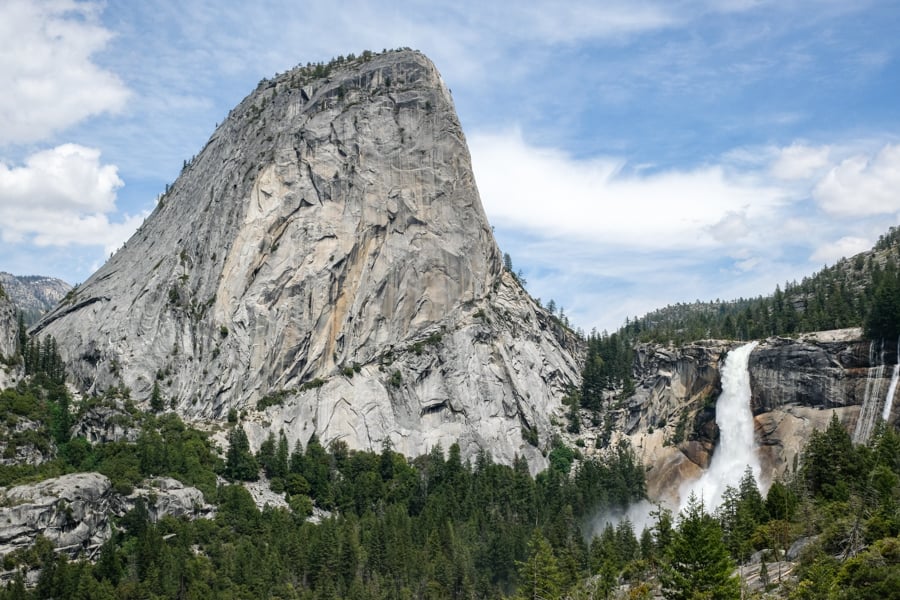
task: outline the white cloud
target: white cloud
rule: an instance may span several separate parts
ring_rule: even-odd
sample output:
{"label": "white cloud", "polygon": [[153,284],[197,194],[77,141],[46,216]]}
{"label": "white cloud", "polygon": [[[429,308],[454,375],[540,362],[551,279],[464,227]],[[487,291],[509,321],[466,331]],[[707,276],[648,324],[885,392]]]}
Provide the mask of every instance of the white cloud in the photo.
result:
{"label": "white cloud", "polygon": [[654,173],[631,173],[625,171],[623,161],[613,158],[576,160],[557,150],[529,146],[518,132],[496,135],[475,134],[469,139],[479,188],[489,215],[496,223],[538,232],[543,236],[574,236],[620,247],[646,249],[709,248],[747,236],[761,223],[768,221],[774,210],[785,202],[785,192],[746,174],[738,176],[719,165]]}
{"label": "white cloud", "polygon": [[128,91],[116,76],[93,63],[90,57],[105,46],[112,34],[97,23],[99,7],[96,3],[65,0],[4,0],[0,5],[0,79],[5,83],[0,99],[0,144],[31,142],[41,140],[90,116],[121,109],[128,97]]}
{"label": "white cloud", "polygon": [[602,39],[655,30],[672,26],[684,20],[678,17],[669,5],[633,2],[570,2],[562,3],[551,1],[516,4],[512,15],[520,17],[519,26],[513,29],[533,38],[543,41],[572,43],[578,39]]}
{"label": "white cloud", "polygon": [[143,216],[125,216],[120,222],[111,222],[108,217],[116,211],[116,192],[123,184],[114,165],[101,165],[99,150],[72,144],[65,144],[52,149],[39,152],[28,157],[23,166],[11,167],[0,164],[0,235],[5,242],[22,242],[28,240],[38,246],[64,246],[72,244],[91,246],[102,246],[108,251],[118,247],[138,227]]}
{"label": "white cloud", "polygon": [[814,189],[813,196],[826,212],[836,215],[856,216],[898,213],[900,207],[900,145],[886,145],[873,157],[862,154],[855,155],[845,159],[829,171]]}
{"label": "white cloud", "polygon": [[[667,304],[772,293],[776,285],[810,275],[823,265],[866,249],[896,219],[897,208],[889,218],[860,211],[836,216],[822,209],[811,194],[824,175],[841,169],[840,157],[860,153],[867,143],[813,147],[797,143],[784,147],[740,148],[724,153],[720,160],[700,167],[659,172],[630,168],[626,161],[615,157],[581,160],[556,149],[530,146],[517,131],[500,134],[472,134],[469,139],[477,181],[489,220],[496,225],[500,245],[512,255],[515,266],[524,268],[530,291],[546,300],[552,297],[566,309],[575,325],[613,330],[628,316],[640,315]],[[856,175],[855,188],[878,189],[888,181],[894,148],[886,148]],[[772,173],[780,169],[784,179],[773,178]]]}
{"label": "white cloud", "polygon": [[20,205],[34,211],[42,208],[96,212],[108,212],[115,209],[116,190],[123,185],[115,166],[100,164],[100,151],[74,144],[65,144],[49,150],[39,152],[28,157],[23,167],[10,168],[0,164],[0,200],[4,206]]}
{"label": "white cloud", "polygon": [[810,261],[825,264],[834,264],[838,259],[849,257],[869,249],[873,246],[872,240],[853,236],[845,236],[833,242],[827,243],[817,248],[810,258]]}
{"label": "white cloud", "polygon": [[829,146],[813,147],[801,144],[794,144],[780,150],[777,158],[771,168],[772,175],[783,180],[803,180],[808,179],[830,165],[829,157],[831,150]]}

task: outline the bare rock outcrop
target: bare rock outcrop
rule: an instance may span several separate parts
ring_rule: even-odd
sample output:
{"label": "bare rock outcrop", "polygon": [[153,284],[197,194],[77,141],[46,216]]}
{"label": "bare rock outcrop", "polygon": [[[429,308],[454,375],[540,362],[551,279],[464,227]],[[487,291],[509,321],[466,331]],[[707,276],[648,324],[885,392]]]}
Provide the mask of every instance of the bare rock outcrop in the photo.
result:
{"label": "bare rock outcrop", "polygon": [[550,418],[568,387],[579,383],[579,343],[529,297],[505,270],[476,189],[467,147],[449,92],[433,64],[419,52],[396,51],[332,65],[325,74],[299,68],[262,83],[226,119],[159,202],[157,208],[127,244],[35,328],[33,333],[53,335],[78,388],[93,393],[124,384],[138,401],[148,403],[155,386],[166,403],[191,420],[223,419],[232,410],[243,412],[255,447],[268,432],[283,429],[291,440],[305,443],[314,430],[325,443],[342,438],[352,447],[377,448],[385,438],[408,455],[460,440],[468,453],[484,447],[502,461],[523,453],[537,468],[544,460],[537,448],[523,442],[522,431],[535,431],[544,443],[551,436]]}
{"label": "bare rock outcrop", "polygon": [[[857,328],[805,334],[796,338],[771,338],[760,343],[750,355],[749,366],[751,401],[763,479],[770,482],[798,464],[802,450],[814,430],[825,430],[834,413],[858,442],[866,441],[863,419],[878,420],[884,407],[896,351],[888,348],[883,351],[862,337],[862,332]],[[715,405],[721,390],[719,367],[727,352],[737,346],[737,342],[705,341],[678,348],[647,344],[637,348],[634,369],[636,390],[613,415],[619,435],[628,437],[639,456],[648,466],[648,495],[655,500],[673,496],[681,482],[698,477],[708,465],[715,448],[718,432],[715,422]],[[900,410],[895,402],[888,421],[895,424]]]}
{"label": "bare rock outcrop", "polygon": [[634,373],[636,384],[635,393],[623,403],[623,408],[615,413],[617,420],[614,429],[629,438],[638,456],[650,469],[647,474],[648,495],[655,499],[666,497],[683,481],[697,477],[708,465],[718,437],[718,430],[715,424],[715,402],[721,389],[719,370],[721,360],[736,343],[711,340],[676,348],[650,344],[639,345],[635,354]]}
{"label": "bare rock outcrop", "polygon": [[14,385],[23,375],[21,367],[16,357],[18,348],[18,321],[16,308],[4,288],[0,285],[0,389]]}
{"label": "bare rock outcrop", "polygon": [[129,442],[135,442],[139,438],[141,431],[139,424],[134,417],[125,407],[121,399],[88,407],[71,428],[71,437],[83,438],[92,444],[124,441]]}
{"label": "bare rock outcrop", "polygon": [[213,514],[213,507],[206,503],[200,491],[170,478],[157,478],[149,480],[125,497],[114,491],[108,478],[100,473],[88,472],[64,475],[37,483],[0,489],[0,556],[30,546],[38,535],[45,537],[59,550],[74,556],[84,553],[90,555],[111,536],[111,518],[121,516],[134,507],[139,498],[144,499],[149,518],[154,521],[166,515],[189,518],[206,518]]}
{"label": "bare rock outcrop", "polygon": [[109,517],[114,511],[116,496],[112,491],[108,478],[97,473],[77,473],[58,477],[35,484],[21,485],[0,491],[0,555],[31,545],[37,535],[44,535],[55,547],[67,550],[73,554],[99,546],[109,537]]}
{"label": "bare rock outcrop", "polygon": [[201,491],[194,487],[185,485],[176,479],[165,477],[155,477],[147,480],[133,490],[131,494],[122,497],[118,512],[121,514],[135,506],[140,498],[144,501],[151,521],[155,522],[165,516],[194,519],[199,518],[211,518],[215,512],[214,507],[206,502]]}

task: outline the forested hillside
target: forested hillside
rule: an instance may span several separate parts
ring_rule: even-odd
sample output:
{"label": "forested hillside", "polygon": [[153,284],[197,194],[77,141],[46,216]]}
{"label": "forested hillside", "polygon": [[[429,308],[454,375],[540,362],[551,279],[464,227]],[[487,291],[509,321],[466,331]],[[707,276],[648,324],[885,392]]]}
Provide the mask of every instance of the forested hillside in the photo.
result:
{"label": "forested hillside", "polygon": [[799,282],[787,282],[783,290],[779,285],[772,295],[753,299],[719,300],[669,306],[630,320],[616,332],[592,332],[588,337],[588,352],[582,374],[583,383],[580,392],[580,403],[583,408],[599,411],[603,399],[613,393],[626,398],[634,390],[631,376],[634,344],[644,342],[669,343],[680,345],[703,339],[724,339],[743,340],[760,339],[775,335],[788,336],[799,333],[862,326],[868,339],[896,341],[900,333],[900,229],[892,227],[871,250],[840,261]]}
{"label": "forested hillside", "polygon": [[[0,598],[456,598],[508,596],[539,584],[552,598],[577,587],[601,567],[601,557],[618,551],[587,538],[584,526],[597,511],[622,510],[644,496],[644,470],[629,447],[621,444],[599,459],[587,460],[557,440],[547,450],[551,468],[533,478],[523,458],[508,466],[497,464],[483,451],[474,462],[463,461],[458,444],[410,460],[385,444],[380,452],[350,450],[342,441],[323,447],[315,436],[289,450],[284,436],[273,437],[252,454],[238,418],[228,425],[230,448],[221,459],[207,435],[190,427],[161,406],[148,413],[137,409],[123,388],[99,398],[72,399],[65,387],[56,346],[50,338],[24,344],[28,381],[0,393],[0,407],[5,415],[0,435],[5,460],[0,466],[0,486],[22,485],[73,472],[97,471],[109,478],[116,493],[129,494],[146,478],[166,475],[198,488],[217,509],[215,519],[153,518],[143,502],[116,522],[114,534],[98,553],[88,550],[72,559],[40,536],[32,547],[3,556],[3,568],[10,583]],[[135,431],[134,439],[92,443],[77,434],[76,423],[104,408],[117,425]],[[266,477],[270,491],[285,497],[287,507],[259,509],[241,482]],[[638,556],[638,538],[631,525],[619,527],[615,543],[628,545],[632,559]],[[35,587],[27,589],[25,574],[39,569]],[[5,507],[5,490],[0,488],[0,507]],[[15,460],[25,451],[29,460]]]}
{"label": "forested hillside", "polygon": [[[67,472],[93,470],[107,474],[124,494],[145,477],[164,474],[200,487],[218,511],[212,519],[152,518],[143,502],[115,522],[114,535],[97,551],[70,558],[39,537],[32,547],[5,555],[2,566],[10,579],[0,598],[551,598],[652,598],[657,589],[667,598],[717,597],[761,597],[764,591],[792,599],[889,598],[900,581],[900,437],[890,429],[880,429],[867,446],[855,446],[836,419],[806,447],[800,469],[762,495],[748,471],[738,488],[728,490],[723,506],[712,514],[698,497],[678,516],[658,507],[649,528],[637,532],[628,520],[592,531],[597,513],[624,508],[644,495],[643,469],[627,444],[615,447],[600,460],[579,460],[580,454],[558,442],[549,451],[551,468],[533,478],[523,460],[511,466],[496,465],[485,452],[472,463],[462,460],[457,445],[410,460],[385,445],[381,452],[353,451],[338,441],[325,448],[314,438],[290,451],[280,439],[253,455],[240,442],[240,424],[234,424],[230,436],[237,448],[219,459],[206,435],[182,424],[176,414],[151,415],[130,408],[131,425],[141,427],[136,441],[92,444],[61,429],[59,409],[73,401],[40,371],[28,386],[2,392],[6,418],[42,422],[43,432],[24,440],[7,430],[4,441],[14,444],[41,443],[52,459],[38,466],[3,466],[3,484],[33,481]],[[258,508],[239,480],[268,476],[270,488],[288,499],[287,508]],[[92,399],[74,408],[73,417],[100,403],[129,404],[127,397]],[[34,587],[26,586],[25,572],[35,573]]]}
{"label": "forested hillside", "polygon": [[714,301],[668,306],[627,322],[619,332],[632,340],[683,343],[695,340],[714,338],[748,340],[772,336],[859,326],[864,327],[866,335],[873,339],[895,339],[900,331],[900,229],[893,227],[881,236],[873,249],[839,261],[809,277],[780,286],[769,296],[729,301]]}

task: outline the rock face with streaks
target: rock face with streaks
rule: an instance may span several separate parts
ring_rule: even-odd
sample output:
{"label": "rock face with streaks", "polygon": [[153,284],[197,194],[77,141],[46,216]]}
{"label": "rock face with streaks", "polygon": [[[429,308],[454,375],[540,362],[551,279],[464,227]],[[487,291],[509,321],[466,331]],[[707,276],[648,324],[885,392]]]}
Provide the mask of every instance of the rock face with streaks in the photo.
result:
{"label": "rock face with streaks", "polygon": [[0,390],[15,384],[23,376],[23,369],[16,355],[18,347],[18,320],[16,308],[4,288],[0,285]]}
{"label": "rock face with streaks", "polygon": [[17,352],[18,334],[18,323],[16,309],[10,298],[3,287],[0,287],[0,362],[11,362]]}
{"label": "rock face with streaks", "polygon": [[566,387],[578,383],[579,342],[528,296],[504,268],[476,189],[465,140],[449,93],[433,64],[419,52],[395,51],[344,62],[322,69],[299,68],[261,83],[228,117],[160,200],[154,212],[128,243],[32,331],[53,335],[78,387],[94,392],[125,384],[136,399],[148,402],[156,385],[165,402],[190,419],[224,419],[231,409],[245,414],[245,426],[255,447],[269,431],[284,430],[290,441],[306,442],[314,431],[325,443],[342,438],[352,447],[377,448],[387,438],[397,450],[412,455],[459,440],[467,455],[482,447],[507,462],[517,453],[526,455],[535,468],[545,463],[538,449],[523,441],[523,430],[545,442]]}
{"label": "rock face with streaks", "polygon": [[170,478],[150,479],[126,497],[113,491],[109,478],[97,472],[68,474],[36,483],[0,489],[0,556],[30,546],[38,535],[45,537],[59,550],[75,557],[83,552],[91,556],[111,535],[110,519],[114,516],[121,516],[134,507],[139,498],[143,498],[150,519],[155,521],[166,515],[191,518],[205,518],[213,515],[213,508],[205,502],[200,491]]}
{"label": "rock face with streaks", "polygon": [[[792,468],[813,431],[824,430],[835,412],[853,436],[860,429],[859,422],[868,411],[880,419],[891,377],[891,365],[896,363],[896,350],[875,351],[858,328],[801,335],[797,339],[771,338],[760,343],[751,354],[748,367],[751,387],[751,402],[763,479],[770,481]],[[637,349],[634,368],[636,392],[611,413],[617,437],[628,437],[639,456],[648,466],[648,495],[654,499],[671,498],[682,481],[697,478],[708,465],[718,438],[715,408],[721,389],[720,366],[728,351],[740,343],[712,340],[675,348],[651,344],[642,345]],[[895,424],[899,412],[896,401],[889,421]]]}
{"label": "rock face with streaks", "polygon": [[0,272],[0,285],[18,309],[23,315],[26,324],[33,323],[57,305],[73,287],[64,281],[52,277],[35,275],[27,276],[18,276],[5,272]]}
{"label": "rock face with streaks", "polygon": [[[837,414],[857,443],[865,443],[871,433],[859,421],[880,419],[889,387],[892,369],[885,366],[897,363],[896,350],[888,349],[883,353],[871,342],[863,339],[861,330],[853,328],[802,335],[796,339],[774,338],[765,341],[751,354],[749,367],[751,380],[752,404],[764,476],[774,477],[792,467],[813,431],[826,429],[832,413]],[[898,412],[893,410],[888,422],[896,423]]]}

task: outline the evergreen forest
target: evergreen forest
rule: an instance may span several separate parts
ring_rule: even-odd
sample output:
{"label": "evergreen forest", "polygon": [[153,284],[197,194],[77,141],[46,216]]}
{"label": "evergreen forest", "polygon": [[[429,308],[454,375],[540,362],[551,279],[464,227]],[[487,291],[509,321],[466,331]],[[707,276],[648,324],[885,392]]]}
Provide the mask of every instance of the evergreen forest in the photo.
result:
{"label": "evergreen forest", "polygon": [[[285,436],[272,436],[253,454],[238,421],[230,425],[228,453],[220,459],[207,435],[186,425],[173,413],[147,413],[136,410],[123,390],[75,403],[53,374],[57,368],[50,343],[47,360],[39,361],[28,382],[0,394],[7,425],[26,418],[42,427],[20,440],[9,426],[3,434],[7,445],[40,444],[54,458],[37,466],[22,464],[0,466],[0,484],[7,486],[76,471],[97,471],[109,477],[116,491],[126,494],[147,477],[166,475],[198,488],[217,510],[212,518],[152,518],[143,499],[115,523],[113,535],[92,558],[69,558],[40,537],[32,547],[2,557],[8,582],[0,598],[655,598],[741,598],[741,565],[762,556],[754,590],[743,585],[743,597],[763,597],[767,590],[792,599],[890,598],[900,584],[900,435],[882,426],[867,445],[854,446],[835,416],[827,430],[813,435],[797,468],[762,495],[749,469],[737,488],[728,488],[723,505],[712,512],[695,496],[680,515],[657,506],[647,527],[638,531],[628,518],[597,527],[597,515],[624,511],[645,495],[644,469],[627,443],[614,444],[601,458],[588,459],[556,439],[548,454],[550,467],[533,477],[524,459],[500,466],[484,451],[471,461],[463,460],[458,444],[409,460],[385,443],[380,452],[350,450],[339,441],[324,447],[315,436],[289,449]],[[141,429],[137,441],[96,444],[69,435],[68,421],[97,406],[124,407],[130,425]],[[257,507],[241,481],[261,478],[287,499],[287,508]],[[796,573],[785,573],[785,555],[798,545]],[[25,586],[25,572],[39,568],[35,586]]]}

